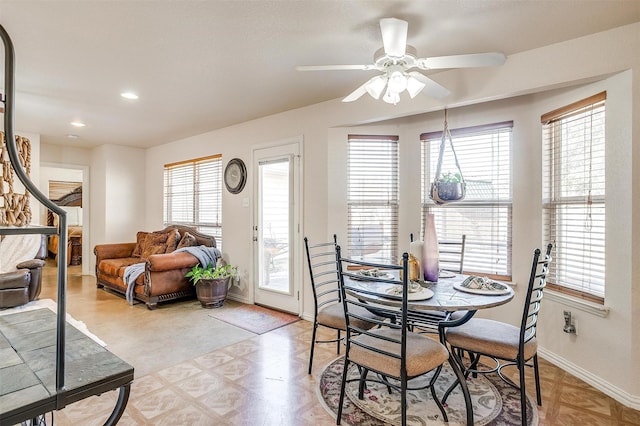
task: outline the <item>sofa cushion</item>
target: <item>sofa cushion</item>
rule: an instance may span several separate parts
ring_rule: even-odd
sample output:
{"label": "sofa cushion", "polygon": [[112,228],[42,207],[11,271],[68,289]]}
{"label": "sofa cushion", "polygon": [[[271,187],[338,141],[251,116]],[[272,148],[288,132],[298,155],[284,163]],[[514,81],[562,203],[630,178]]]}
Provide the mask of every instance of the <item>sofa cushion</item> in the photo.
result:
{"label": "sofa cushion", "polygon": [[185,232],[181,239],[180,240],[178,245],[176,249],[179,248],[194,246],[197,246],[198,244],[196,237],[189,233],[190,232]]}
{"label": "sofa cushion", "polygon": [[140,257],[142,253],[142,248],[143,248],[146,237],[149,233],[150,232],[139,231],[136,236],[137,240],[136,245],[132,254],[133,257]]}
{"label": "sofa cushion", "polygon": [[178,245],[181,240],[181,236],[179,231],[176,229],[168,231],[169,235],[166,245],[165,253],[170,253],[176,250],[176,249]]}
{"label": "sofa cushion", "polygon": [[101,261],[98,267],[99,271],[106,274],[116,277],[123,277],[125,268],[133,264],[140,263],[142,259],[133,257],[127,258],[105,259]]}
{"label": "sofa cushion", "polygon": [[142,251],[140,257],[143,259],[147,259],[150,255],[155,254],[164,254],[166,250],[167,244],[170,235],[171,234],[167,232],[163,233],[158,232],[154,232],[147,235],[142,246]]}

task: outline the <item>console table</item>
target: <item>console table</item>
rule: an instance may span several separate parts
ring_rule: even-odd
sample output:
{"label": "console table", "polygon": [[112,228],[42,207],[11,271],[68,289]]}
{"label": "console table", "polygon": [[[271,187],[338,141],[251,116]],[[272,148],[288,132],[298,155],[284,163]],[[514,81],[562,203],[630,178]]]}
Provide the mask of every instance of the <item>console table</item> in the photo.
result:
{"label": "console table", "polygon": [[119,388],[120,392],[116,406],[106,424],[115,424],[124,411],[134,376],[134,368],[111,353],[102,346],[69,324],[66,324],[66,338],[67,350],[65,358],[65,387],[61,390],[56,389],[56,313],[45,308],[0,316],[0,424],[14,425],[48,412],[61,409],[67,405],[93,395],[97,395]]}
{"label": "console table", "polygon": [[67,249],[68,233],[67,212],[47,198],[29,178],[22,166],[17,150],[13,125],[15,56],[12,42],[4,27],[0,24],[0,34],[5,50],[4,96],[0,95],[0,100],[4,105],[4,126],[6,148],[13,170],[28,192],[46,208],[58,215],[58,227],[33,225],[25,226],[0,226],[0,235],[19,234],[58,235],[57,284],[57,314],[48,309],[25,311],[0,316],[0,425],[12,425],[37,418],[47,412],[63,409],[66,405],[94,395],[98,395],[119,388],[119,395],[114,409],[104,425],[115,425],[123,414],[129,397],[131,383],[134,377],[134,369],[102,346],[66,322]]}

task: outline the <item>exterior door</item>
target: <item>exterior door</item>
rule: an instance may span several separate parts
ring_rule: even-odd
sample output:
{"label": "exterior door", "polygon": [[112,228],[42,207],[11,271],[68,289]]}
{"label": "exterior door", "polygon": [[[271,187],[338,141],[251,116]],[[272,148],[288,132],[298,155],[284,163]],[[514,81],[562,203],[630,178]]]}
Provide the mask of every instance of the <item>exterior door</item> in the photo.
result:
{"label": "exterior door", "polygon": [[300,143],[296,142],[273,147],[254,150],[253,165],[256,188],[256,210],[254,214],[254,257],[255,261],[254,286],[254,302],[258,304],[297,314],[300,312],[300,276],[301,272],[299,224],[300,188]]}

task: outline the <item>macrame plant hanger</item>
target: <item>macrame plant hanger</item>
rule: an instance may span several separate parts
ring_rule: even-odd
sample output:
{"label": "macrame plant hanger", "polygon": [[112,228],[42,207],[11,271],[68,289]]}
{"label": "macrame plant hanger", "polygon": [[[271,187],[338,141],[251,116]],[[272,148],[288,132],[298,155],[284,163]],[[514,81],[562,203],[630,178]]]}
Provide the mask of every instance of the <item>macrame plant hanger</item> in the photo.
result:
{"label": "macrame plant hanger", "polygon": [[[447,108],[444,111],[444,126],[439,151],[439,155],[433,182],[431,185],[430,197],[436,205],[441,205],[462,200],[466,194],[466,185],[453,144],[451,133],[448,127],[447,114]],[[448,139],[458,172],[452,179],[450,172],[446,176],[441,174],[444,154],[446,148],[447,140]]]}

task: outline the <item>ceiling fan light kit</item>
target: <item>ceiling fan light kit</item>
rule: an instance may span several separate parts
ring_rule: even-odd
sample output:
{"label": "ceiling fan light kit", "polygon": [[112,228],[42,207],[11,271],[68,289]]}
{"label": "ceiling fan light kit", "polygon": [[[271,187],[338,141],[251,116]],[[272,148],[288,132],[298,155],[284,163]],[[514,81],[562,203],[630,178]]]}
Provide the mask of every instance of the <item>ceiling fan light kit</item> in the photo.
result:
{"label": "ceiling fan light kit", "polygon": [[374,63],[365,65],[347,65],[301,66],[296,68],[301,71],[338,70],[377,70],[384,73],[370,79],[342,100],[344,102],[351,102],[356,100],[366,93],[375,99],[379,99],[383,92],[382,100],[395,106],[400,100],[400,94],[406,90],[412,99],[423,91],[432,97],[440,99],[449,95],[449,90],[423,74],[411,69],[416,68],[423,70],[480,67],[495,66],[502,65],[506,59],[503,53],[497,52],[445,56],[426,58],[418,58],[416,48],[407,44],[408,22],[394,18],[382,18],[380,23],[383,45],[374,55]]}

